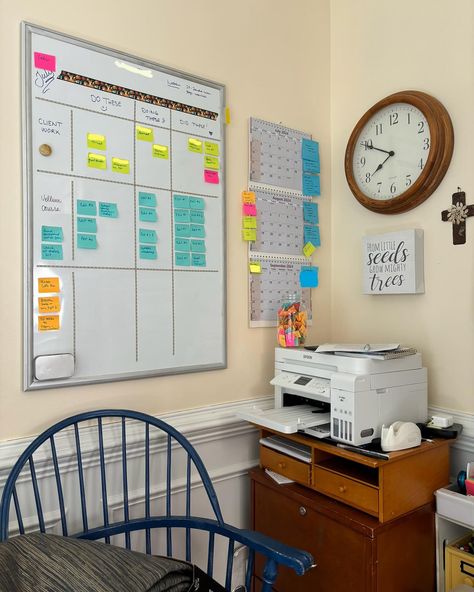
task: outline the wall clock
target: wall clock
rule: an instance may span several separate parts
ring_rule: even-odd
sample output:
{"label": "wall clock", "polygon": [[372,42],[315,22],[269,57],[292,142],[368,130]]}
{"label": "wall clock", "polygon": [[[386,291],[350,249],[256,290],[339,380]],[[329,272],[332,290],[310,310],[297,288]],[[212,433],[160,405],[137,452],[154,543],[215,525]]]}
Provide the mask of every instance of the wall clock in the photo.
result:
{"label": "wall clock", "polygon": [[448,168],[452,155],[454,143],[454,134],[450,117],[446,109],[437,99],[423,92],[410,90],[395,93],[381,100],[369,109],[357,123],[348,141],[345,156],[345,172],[350,189],[358,201],[365,207],[375,212],[386,214],[394,214],[404,212],[418,206],[432,194],[441,182]]}

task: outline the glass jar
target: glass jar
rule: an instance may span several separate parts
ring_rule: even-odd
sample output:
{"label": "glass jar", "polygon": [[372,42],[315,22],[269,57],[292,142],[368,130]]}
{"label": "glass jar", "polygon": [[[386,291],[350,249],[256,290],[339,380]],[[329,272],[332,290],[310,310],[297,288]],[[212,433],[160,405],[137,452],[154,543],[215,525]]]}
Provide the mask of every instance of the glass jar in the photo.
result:
{"label": "glass jar", "polygon": [[304,344],[306,340],[307,330],[307,312],[302,300],[301,295],[295,292],[291,292],[284,298],[278,311],[278,342],[281,347],[297,347]]}

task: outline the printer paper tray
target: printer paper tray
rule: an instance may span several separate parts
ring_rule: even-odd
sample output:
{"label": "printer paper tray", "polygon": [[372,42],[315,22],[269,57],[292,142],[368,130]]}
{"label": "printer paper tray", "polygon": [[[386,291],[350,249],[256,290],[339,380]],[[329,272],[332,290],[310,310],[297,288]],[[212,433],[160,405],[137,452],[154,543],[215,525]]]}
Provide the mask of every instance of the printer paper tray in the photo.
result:
{"label": "printer paper tray", "polygon": [[291,434],[304,429],[324,424],[329,423],[331,414],[318,412],[314,406],[306,405],[298,405],[296,406],[268,409],[261,409],[257,407],[248,408],[247,410],[242,410],[237,413],[238,417],[255,424],[275,430],[282,433]]}

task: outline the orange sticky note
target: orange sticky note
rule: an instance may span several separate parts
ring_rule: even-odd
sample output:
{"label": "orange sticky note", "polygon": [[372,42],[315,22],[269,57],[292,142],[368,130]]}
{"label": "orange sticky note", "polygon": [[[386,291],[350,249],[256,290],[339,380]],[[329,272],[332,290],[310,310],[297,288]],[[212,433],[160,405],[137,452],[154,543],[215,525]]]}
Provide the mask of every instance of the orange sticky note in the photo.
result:
{"label": "orange sticky note", "polygon": [[47,277],[43,278],[38,278],[38,293],[59,293],[60,291],[59,281],[59,277]]}
{"label": "orange sticky note", "polygon": [[255,204],[256,202],[256,197],[254,192],[252,191],[243,191],[242,194],[242,200],[244,204]]}
{"label": "orange sticky note", "polygon": [[60,322],[59,315],[38,315],[38,330],[43,331],[60,330]]}
{"label": "orange sticky note", "polygon": [[56,313],[60,312],[60,300],[59,296],[52,296],[48,297],[38,297],[38,312],[43,313]]}

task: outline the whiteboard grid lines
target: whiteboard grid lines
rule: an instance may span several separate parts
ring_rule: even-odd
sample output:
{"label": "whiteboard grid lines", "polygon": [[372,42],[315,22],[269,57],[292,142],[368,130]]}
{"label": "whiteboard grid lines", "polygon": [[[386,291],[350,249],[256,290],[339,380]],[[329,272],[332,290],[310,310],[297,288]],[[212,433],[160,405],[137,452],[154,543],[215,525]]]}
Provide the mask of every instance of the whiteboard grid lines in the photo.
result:
{"label": "whiteboard grid lines", "polygon": [[114,270],[119,271],[147,271],[185,273],[218,273],[219,269],[210,269],[170,268],[156,269],[158,268],[137,267],[103,266],[68,265],[44,264],[38,264],[37,267],[42,268],[78,269]]}
{"label": "whiteboard grid lines", "polygon": [[71,216],[72,232],[71,236],[72,236],[71,244],[72,258],[73,262],[75,259],[75,244],[74,237],[75,215],[74,192],[74,180],[71,180]]}
{"label": "whiteboard grid lines", "polygon": [[71,109],[70,114],[71,144],[71,148],[70,155],[71,153],[70,169],[72,173],[74,169],[74,116],[73,109]]}
{"label": "whiteboard grid lines", "polygon": [[[170,209],[171,241],[171,262],[173,270],[171,274],[171,286],[172,296],[171,300],[172,314],[172,355],[176,355],[175,324],[175,301],[174,262],[175,253],[174,244],[175,239],[174,235],[173,206],[173,201],[172,192],[171,190]],[[170,114],[169,141],[170,147],[170,151],[172,154],[172,120],[173,114],[171,111]],[[170,159],[170,187],[173,188],[173,172],[172,159]]]}
{"label": "whiteboard grid lines", "polygon": [[137,220],[136,187],[136,112],[136,100],[134,100],[134,121],[133,134],[134,138],[133,143],[133,159],[134,163],[133,170],[133,189],[134,211],[134,260],[135,268],[134,279],[135,301],[135,347],[136,363],[139,359],[139,347],[138,324],[138,285],[137,262]]}
{"label": "whiteboard grid lines", "polygon": [[72,322],[73,346],[73,355],[75,361],[76,359],[76,295],[75,276],[75,272],[72,272],[72,317],[73,315]]}

